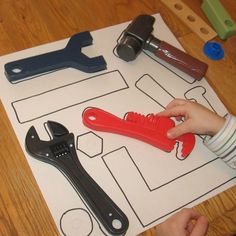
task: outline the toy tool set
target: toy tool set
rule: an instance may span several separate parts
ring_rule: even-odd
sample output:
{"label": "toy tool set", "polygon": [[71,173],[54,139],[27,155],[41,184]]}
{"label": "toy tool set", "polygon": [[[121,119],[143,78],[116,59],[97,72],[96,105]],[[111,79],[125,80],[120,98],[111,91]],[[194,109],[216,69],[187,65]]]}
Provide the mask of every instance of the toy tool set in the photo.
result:
{"label": "toy tool set", "polygon": [[[161,222],[185,206],[194,206],[235,184],[235,171],[231,171],[222,161],[203,144],[204,136],[188,133],[173,139],[167,137],[167,132],[181,122],[171,118],[159,116],[153,112],[162,111],[174,98],[183,98],[195,101],[207,107],[221,116],[225,116],[227,109],[204,78],[207,68],[205,63],[187,54],[159,14],[151,16],[147,15],[139,15],[132,21],[91,32],[78,33],[70,38],[7,55],[1,57],[0,96],[26,158],[61,235],[125,235],[129,236],[137,235]],[[209,45],[205,50],[212,59],[219,60],[223,55],[216,43]],[[187,13],[180,0],[176,0],[175,11]],[[209,32],[205,39],[217,34]],[[212,178],[206,178],[210,172]],[[175,1],[168,0],[169,5]],[[189,17],[190,24],[193,18]]]}

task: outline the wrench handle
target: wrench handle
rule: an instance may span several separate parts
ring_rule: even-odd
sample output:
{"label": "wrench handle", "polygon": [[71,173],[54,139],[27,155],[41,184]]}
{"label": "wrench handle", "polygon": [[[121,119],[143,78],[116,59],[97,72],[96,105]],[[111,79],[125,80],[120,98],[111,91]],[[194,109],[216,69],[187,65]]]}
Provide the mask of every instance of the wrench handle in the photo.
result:
{"label": "wrench handle", "polygon": [[201,80],[205,74],[207,70],[208,66],[207,64],[197,59],[177,48],[171,45],[164,41],[160,41],[159,45],[158,43],[158,47],[154,52],[154,53],[157,57],[162,59],[180,70],[191,76],[197,80]]}
{"label": "wrench handle", "polygon": [[75,189],[81,194],[83,198],[107,231],[113,235],[122,235],[127,231],[129,224],[128,218],[126,216],[121,210],[113,201],[103,190],[91,177],[85,170],[81,164],[76,154],[76,152],[72,147],[70,158],[59,158],[54,164],[58,169],[62,170],[72,182]]}
{"label": "wrench handle", "polygon": [[64,49],[60,50],[59,50],[27,58],[22,59],[12,62],[6,63],[5,66],[5,74],[9,81],[13,83],[17,81],[25,78],[34,76],[38,74],[42,74],[51,71],[67,67],[68,61],[66,54]]}

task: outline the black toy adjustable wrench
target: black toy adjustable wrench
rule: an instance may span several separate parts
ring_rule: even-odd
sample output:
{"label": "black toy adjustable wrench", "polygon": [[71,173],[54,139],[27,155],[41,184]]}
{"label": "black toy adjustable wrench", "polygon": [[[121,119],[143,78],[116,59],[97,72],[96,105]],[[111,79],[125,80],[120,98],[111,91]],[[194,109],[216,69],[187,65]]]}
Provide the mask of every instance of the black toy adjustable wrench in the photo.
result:
{"label": "black toy adjustable wrench", "polygon": [[22,59],[5,64],[5,74],[9,81],[13,83],[19,80],[29,77],[64,68],[70,67],[89,73],[95,72],[106,69],[106,63],[103,56],[99,56],[90,58],[81,52],[81,50],[83,47],[91,45],[93,40],[90,32],[86,31],[72,36],[64,49],[59,50],[50,52],[44,54],[38,55],[31,57]]}
{"label": "black toy adjustable wrench", "polygon": [[41,141],[33,125],[29,130],[28,130],[25,141],[27,151],[30,155],[39,160],[50,164],[54,166],[64,174],[69,179],[76,191],[78,191],[104,227],[111,235],[122,235],[127,231],[129,224],[128,218],[126,216],[112,200],[90,176],[85,170],[81,164],[77,156],[74,141],[74,134],[69,132],[62,124],[48,120],[47,124],[53,139],[49,141]]}

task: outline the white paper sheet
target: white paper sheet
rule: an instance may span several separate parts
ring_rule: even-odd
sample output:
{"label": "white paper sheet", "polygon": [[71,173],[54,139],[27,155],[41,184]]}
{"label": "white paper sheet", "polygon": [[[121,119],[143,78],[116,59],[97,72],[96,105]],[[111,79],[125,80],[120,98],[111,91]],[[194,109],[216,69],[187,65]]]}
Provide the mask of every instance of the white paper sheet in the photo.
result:
{"label": "white paper sheet", "polygon": [[[109,235],[78,193],[74,189],[67,179],[55,167],[37,160],[28,155],[25,149],[25,137],[29,128],[34,125],[42,140],[50,140],[42,124],[49,120],[59,122],[75,135],[77,154],[82,165],[91,176],[124,212],[129,220],[129,228],[126,235],[136,235],[159,223],[183,207],[191,207],[227,189],[236,184],[236,173],[226,165],[212,153],[204,147],[201,136],[196,136],[196,145],[190,156],[182,162],[176,158],[176,150],[166,153],[150,145],[134,139],[119,135],[94,131],[82,125],[82,112],[88,107],[97,107],[108,111],[121,118],[129,111],[133,111],[143,114],[159,112],[175,97],[193,99],[222,115],[226,115],[227,111],[205,79],[196,81],[173,68],[167,69],[165,63],[155,58],[151,59],[149,53],[142,53],[135,61],[127,63],[116,57],[113,52],[117,39],[128,23],[118,25],[92,32],[93,40],[93,45],[82,49],[83,53],[92,56],[103,55],[107,63],[107,70],[96,73],[89,74],[70,68],[54,72],[15,84],[9,83],[4,74],[4,64],[11,61],[60,49],[65,47],[67,40],[63,40],[0,57],[0,89],[1,99],[34,175],[50,210],[61,235],[74,236],[97,235]],[[156,19],[155,28],[153,34],[159,38],[177,47],[182,48],[159,15],[155,15]]]}

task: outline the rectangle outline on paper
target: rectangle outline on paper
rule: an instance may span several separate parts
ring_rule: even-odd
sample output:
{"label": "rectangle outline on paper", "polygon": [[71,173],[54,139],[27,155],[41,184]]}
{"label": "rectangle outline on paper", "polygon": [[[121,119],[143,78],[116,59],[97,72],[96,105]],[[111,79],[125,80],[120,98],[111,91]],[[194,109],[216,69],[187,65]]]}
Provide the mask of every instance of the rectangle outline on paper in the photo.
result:
{"label": "rectangle outline on paper", "polygon": [[[68,108],[74,106],[81,104],[85,102],[90,101],[94,99],[108,95],[112,93],[116,92],[129,88],[129,87],[123,76],[119,70],[114,70],[101,74],[97,75],[78,81],[68,84],[52,89],[43,92],[32,96],[17,100],[18,101],[13,101],[11,104],[15,113],[17,119],[20,124],[26,123],[40,118],[57,112]],[[117,72],[118,73],[120,77],[123,81],[125,86],[111,90],[108,89],[106,93],[102,95],[96,96],[88,99],[84,101],[77,102],[69,105],[65,107],[62,107],[53,111],[37,116],[33,117],[33,115],[30,116],[33,118],[24,119],[26,120],[20,118],[19,112],[16,111],[20,109],[17,109],[15,104],[18,104],[30,99],[37,97],[40,97],[47,93],[53,93],[53,91],[57,90],[62,89],[69,86],[74,86],[74,85],[85,81],[91,79],[95,79],[93,78],[100,79],[96,77],[98,77],[104,75],[115,73]]]}

